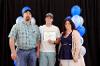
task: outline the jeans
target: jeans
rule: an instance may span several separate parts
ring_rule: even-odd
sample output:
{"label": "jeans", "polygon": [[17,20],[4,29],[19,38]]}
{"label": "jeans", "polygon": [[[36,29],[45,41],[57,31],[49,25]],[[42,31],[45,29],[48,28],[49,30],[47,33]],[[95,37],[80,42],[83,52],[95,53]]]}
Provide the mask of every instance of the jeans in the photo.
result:
{"label": "jeans", "polygon": [[16,62],[16,66],[36,66],[36,58],[37,60],[36,55],[36,50],[35,49],[25,50],[21,49],[17,49],[17,55]]}
{"label": "jeans", "polygon": [[40,65],[38,66],[55,66],[56,57],[56,53],[54,52],[41,52],[40,55]]}

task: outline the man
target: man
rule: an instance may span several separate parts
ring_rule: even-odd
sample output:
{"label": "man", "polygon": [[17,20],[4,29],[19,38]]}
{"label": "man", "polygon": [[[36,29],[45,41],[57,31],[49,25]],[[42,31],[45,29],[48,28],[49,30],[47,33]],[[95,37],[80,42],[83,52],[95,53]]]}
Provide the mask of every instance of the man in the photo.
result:
{"label": "man", "polygon": [[[36,50],[37,44],[36,46],[37,42],[39,42],[40,39],[40,35],[39,30],[37,26],[38,25],[33,25],[31,22],[32,15],[31,12],[31,8],[27,6],[22,9],[23,20],[24,18],[23,22],[17,23],[13,26],[10,32],[9,37],[9,44],[11,51],[11,56],[12,60],[15,60],[16,62],[16,66],[36,66]],[[15,42],[16,44],[17,49],[15,49]]]}
{"label": "man", "polygon": [[45,23],[46,21],[45,25],[38,27],[40,28],[41,38],[40,51],[40,66],[54,66],[55,65],[56,55],[55,46],[57,42],[57,40],[58,40],[60,36],[60,32],[58,27],[53,25],[52,22],[53,24],[53,14],[51,13],[47,13],[45,19]]}

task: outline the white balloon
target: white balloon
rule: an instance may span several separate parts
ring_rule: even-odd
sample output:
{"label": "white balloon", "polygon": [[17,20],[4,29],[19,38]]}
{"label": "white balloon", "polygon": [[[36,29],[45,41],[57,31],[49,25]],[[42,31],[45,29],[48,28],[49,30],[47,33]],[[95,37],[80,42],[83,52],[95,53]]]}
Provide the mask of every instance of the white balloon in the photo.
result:
{"label": "white balloon", "polygon": [[31,24],[35,25],[36,21],[34,17],[32,17],[31,22]]}
{"label": "white balloon", "polygon": [[76,15],[71,18],[71,19],[75,25],[76,28],[83,25],[84,21],[85,20],[81,17],[82,16]]}
{"label": "white balloon", "polygon": [[[17,16],[16,23],[21,23],[23,21],[23,17],[22,16],[19,16],[18,18]],[[36,21],[34,17],[32,17],[31,22],[32,25],[35,25]]]}
{"label": "white balloon", "polygon": [[83,37],[80,37],[81,41],[81,45],[83,45],[84,41]]}
{"label": "white balloon", "polygon": [[22,16],[19,16],[18,18],[17,16],[16,23],[21,23],[23,21],[23,17]]}
{"label": "white balloon", "polygon": [[80,49],[80,53],[83,57],[86,53],[86,48],[83,46],[82,45]]}

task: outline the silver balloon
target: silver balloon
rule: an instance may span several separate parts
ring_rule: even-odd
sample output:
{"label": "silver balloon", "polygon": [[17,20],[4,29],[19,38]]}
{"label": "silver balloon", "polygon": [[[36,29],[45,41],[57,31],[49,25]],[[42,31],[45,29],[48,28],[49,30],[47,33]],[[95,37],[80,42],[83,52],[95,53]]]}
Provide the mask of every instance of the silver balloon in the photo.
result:
{"label": "silver balloon", "polygon": [[23,21],[23,17],[22,16],[18,16],[20,17],[17,17],[16,21],[16,25],[18,23],[21,23]]}
{"label": "silver balloon", "polygon": [[[19,16],[18,18],[17,16],[16,23],[21,23],[23,21],[23,17],[22,16]],[[34,17],[32,17],[31,22],[32,25],[35,25],[36,21]]]}
{"label": "silver balloon", "polygon": [[84,41],[83,37],[79,38],[81,39],[81,45],[83,45]]}
{"label": "silver balloon", "polygon": [[32,17],[31,22],[32,25],[35,25],[36,21],[34,17]]}
{"label": "silver balloon", "polygon": [[80,49],[80,53],[83,57],[86,53],[86,48],[83,46],[82,45]]}
{"label": "silver balloon", "polygon": [[80,15],[76,15],[71,18],[71,19],[75,25],[76,28],[78,28],[78,27],[83,25],[84,21],[83,17],[79,16]]}

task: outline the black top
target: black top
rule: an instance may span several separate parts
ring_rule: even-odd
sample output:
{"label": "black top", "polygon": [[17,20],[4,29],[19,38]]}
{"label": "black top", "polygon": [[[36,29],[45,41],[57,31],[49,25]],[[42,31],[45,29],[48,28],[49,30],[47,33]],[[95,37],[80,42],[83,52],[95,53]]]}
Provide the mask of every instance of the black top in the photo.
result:
{"label": "black top", "polygon": [[59,54],[59,58],[62,59],[72,59],[72,51],[71,53],[72,47],[72,32],[71,32],[68,37],[65,38],[64,36],[61,36],[61,46]]}

